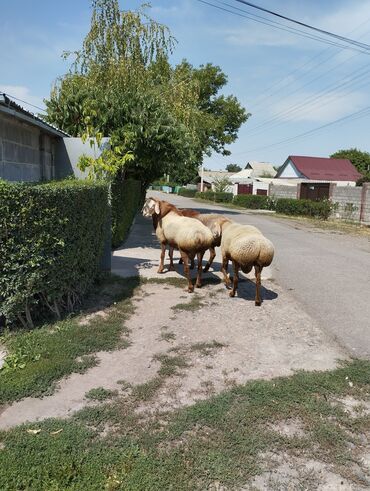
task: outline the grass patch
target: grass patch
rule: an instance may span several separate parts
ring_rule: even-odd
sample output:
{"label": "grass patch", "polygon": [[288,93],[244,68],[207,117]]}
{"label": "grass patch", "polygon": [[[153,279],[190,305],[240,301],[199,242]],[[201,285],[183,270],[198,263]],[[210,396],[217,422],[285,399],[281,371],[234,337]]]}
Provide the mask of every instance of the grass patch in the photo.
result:
{"label": "grass patch", "polygon": [[175,333],[170,331],[162,330],[159,338],[160,340],[170,342],[176,339],[176,337]]}
{"label": "grass patch", "polygon": [[96,401],[104,401],[108,399],[110,399],[114,397],[118,394],[118,391],[113,391],[102,387],[98,387],[92,389],[85,394],[85,398]]}
{"label": "grass patch", "polygon": [[27,396],[38,396],[50,394],[54,391],[56,382],[63,377],[75,372],[83,372],[97,363],[93,353],[102,350],[111,350],[128,346],[128,339],[122,336],[129,333],[123,324],[133,312],[132,297],[140,282],[138,278],[119,279],[114,276],[103,281],[90,296],[85,306],[89,312],[91,304],[101,309],[111,304],[104,317],[92,315],[85,324],[83,315],[71,317],[52,324],[48,324],[32,331],[21,330],[4,334],[0,339],[1,343],[5,345],[8,354],[5,366],[0,372],[0,404],[21,399]]}
{"label": "grass patch", "polygon": [[[332,402],[348,395],[361,401],[369,397],[370,383],[370,362],[361,360],[349,363],[331,372],[300,372],[292,376],[268,381],[255,381],[242,386],[235,387],[209,399],[171,413],[152,415],[149,422],[143,423],[133,413],[133,406],[124,406],[124,402],[115,401],[97,408],[87,408],[71,420],[52,420],[0,433],[0,438],[3,448],[0,452],[0,489],[9,490],[18,489],[133,490],[144,489],[157,490],[170,489],[183,490],[212,489],[216,482],[229,489],[245,486],[251,478],[261,472],[262,456],[268,452],[311,458],[329,464],[335,472],[358,486],[365,486],[365,469],[361,461],[361,453],[365,448],[359,437],[370,433],[370,416],[351,416],[339,405]],[[304,436],[287,436],[270,427],[290,419],[300,420]],[[177,371],[185,361],[166,357],[160,359],[166,373],[168,365]],[[102,437],[97,430],[90,427],[109,424],[115,425],[114,432]],[[29,428],[40,430],[37,434],[27,433]]]}
{"label": "grass patch", "polygon": [[172,310],[176,312],[181,311],[189,311],[193,312],[201,309],[201,308],[206,305],[201,301],[201,297],[200,297],[196,294],[195,293],[192,297],[190,302],[186,303],[180,303],[175,305],[171,307]]}

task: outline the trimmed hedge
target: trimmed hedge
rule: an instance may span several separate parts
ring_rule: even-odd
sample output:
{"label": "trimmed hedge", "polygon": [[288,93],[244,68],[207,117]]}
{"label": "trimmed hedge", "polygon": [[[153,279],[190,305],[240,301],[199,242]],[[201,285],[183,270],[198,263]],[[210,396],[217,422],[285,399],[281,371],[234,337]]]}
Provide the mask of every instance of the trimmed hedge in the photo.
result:
{"label": "trimmed hedge", "polygon": [[185,197],[194,198],[197,192],[197,190],[195,189],[190,189],[182,187],[181,187],[178,192],[178,195]]}
{"label": "trimmed hedge", "polygon": [[129,179],[122,181],[117,179],[117,180],[113,182],[111,187],[112,205],[112,247],[118,247],[126,239],[129,230],[136,213],[141,204],[143,195],[141,186],[141,182],[133,179]]}
{"label": "trimmed hedge", "polygon": [[212,201],[222,203],[231,203],[233,199],[233,195],[232,193],[222,192],[206,191],[204,192],[197,192],[195,195],[196,198]]}
{"label": "trimmed hedge", "polygon": [[109,210],[107,185],[102,182],[65,181],[34,185],[0,182],[0,314],[8,325],[19,320],[24,326],[33,327],[33,319],[47,309],[59,318],[63,310],[72,310],[75,304],[91,285],[98,271],[105,238],[106,222]]}
{"label": "trimmed hedge", "polygon": [[244,195],[238,195],[234,196],[233,200],[233,204],[244,207],[248,209],[259,209],[270,210],[274,208],[274,204],[273,200],[269,197],[264,195],[253,195],[249,194]]}
{"label": "trimmed hedge", "polygon": [[274,209],[279,213],[290,215],[299,215],[323,219],[328,219],[330,215],[333,208],[333,204],[327,200],[316,201],[301,199],[281,198],[275,200],[275,205]]}

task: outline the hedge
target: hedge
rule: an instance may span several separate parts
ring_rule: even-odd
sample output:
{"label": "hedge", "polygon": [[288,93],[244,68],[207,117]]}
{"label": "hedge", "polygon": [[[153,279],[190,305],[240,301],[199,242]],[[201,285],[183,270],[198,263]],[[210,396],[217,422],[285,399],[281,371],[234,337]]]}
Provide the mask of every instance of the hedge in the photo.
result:
{"label": "hedge", "polygon": [[119,180],[114,181],[111,187],[112,205],[112,247],[118,247],[125,240],[135,215],[141,204],[143,195],[140,181],[128,179],[123,181]]}
{"label": "hedge", "polygon": [[19,320],[24,326],[33,327],[33,319],[46,311],[50,311],[59,318],[63,310],[72,310],[75,304],[92,283],[98,271],[105,238],[106,222],[109,210],[108,199],[108,189],[105,183],[67,180],[60,182],[33,185],[22,183],[17,184],[0,182],[0,316],[9,325]]}
{"label": "hedge", "polygon": [[323,219],[328,219],[330,215],[333,208],[333,204],[327,200],[316,201],[301,199],[282,198],[274,200],[275,204],[274,209],[279,213],[290,215],[299,215]]}
{"label": "hedge", "polygon": [[270,210],[274,208],[274,204],[273,200],[269,197],[264,195],[258,195],[244,194],[234,196],[233,200],[233,204],[244,207],[250,209],[259,209]]}
{"label": "hedge", "polygon": [[196,198],[212,201],[217,202],[222,202],[231,203],[233,198],[233,194],[232,193],[222,192],[207,191],[203,192],[197,192],[195,195]]}
{"label": "hedge", "polygon": [[181,187],[178,192],[178,195],[185,197],[194,198],[197,192],[197,190],[195,189],[190,189],[182,187]]}

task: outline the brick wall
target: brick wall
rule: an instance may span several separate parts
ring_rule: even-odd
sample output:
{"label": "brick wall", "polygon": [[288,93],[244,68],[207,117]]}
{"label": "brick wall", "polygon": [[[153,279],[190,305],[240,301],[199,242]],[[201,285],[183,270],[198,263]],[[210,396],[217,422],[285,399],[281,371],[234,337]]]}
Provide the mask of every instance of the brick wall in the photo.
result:
{"label": "brick wall", "polygon": [[364,183],[362,187],[362,220],[364,224],[370,225],[370,183]]}
{"label": "brick wall", "polygon": [[277,198],[291,198],[296,199],[297,197],[297,185],[291,185],[293,186],[285,185],[281,185],[271,184],[270,187],[269,191],[269,195],[274,197]]}
{"label": "brick wall", "polygon": [[0,177],[10,181],[34,181],[47,180],[53,178],[53,164],[54,160],[53,151],[53,138],[46,134],[43,134],[38,128],[26,123],[21,122],[10,116],[0,114]]}

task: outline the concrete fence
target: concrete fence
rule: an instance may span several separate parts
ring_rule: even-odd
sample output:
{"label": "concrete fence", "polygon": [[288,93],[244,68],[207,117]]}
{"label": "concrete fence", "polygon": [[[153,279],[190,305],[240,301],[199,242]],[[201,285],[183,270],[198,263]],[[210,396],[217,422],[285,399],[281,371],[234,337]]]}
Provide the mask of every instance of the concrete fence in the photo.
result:
{"label": "concrete fence", "polygon": [[[338,219],[354,221],[370,225],[370,183],[364,183],[362,187],[352,186],[339,186],[331,182],[329,190],[329,198],[334,204],[334,208],[332,213],[332,217]],[[269,195],[276,198],[289,198],[298,199],[300,195],[300,185],[277,185],[270,183]]]}

